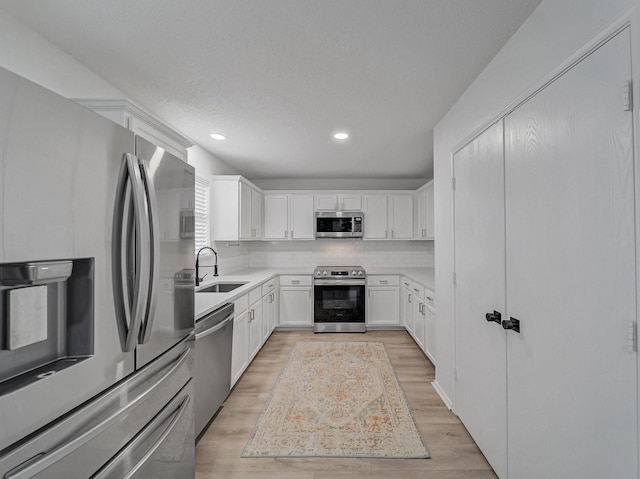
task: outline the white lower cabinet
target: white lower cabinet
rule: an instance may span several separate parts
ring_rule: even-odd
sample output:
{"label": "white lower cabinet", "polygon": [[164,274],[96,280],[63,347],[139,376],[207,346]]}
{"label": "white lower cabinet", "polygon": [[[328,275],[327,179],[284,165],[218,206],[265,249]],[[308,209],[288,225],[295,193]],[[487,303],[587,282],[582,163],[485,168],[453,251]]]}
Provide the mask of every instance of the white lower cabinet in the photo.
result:
{"label": "white lower cabinet", "polygon": [[279,326],[284,327],[307,327],[313,325],[313,307],[312,280],[311,276],[294,276],[284,275],[280,277],[280,305]]}
{"label": "white lower cabinet", "polygon": [[367,281],[368,285],[367,289],[366,306],[366,322],[367,326],[400,326],[400,297],[399,276],[368,276]]}
{"label": "white lower cabinet", "polygon": [[413,291],[411,307],[412,305],[412,313],[414,329],[413,330],[413,338],[424,352],[425,346],[425,315],[423,314],[424,306],[424,289],[414,284],[412,289]]}
{"label": "white lower cabinet", "polygon": [[232,373],[232,386],[235,384],[249,364],[249,320],[248,307],[249,299],[247,294],[234,301],[234,322],[232,346],[232,361],[231,365]]}
{"label": "white lower cabinet", "polygon": [[256,302],[251,305],[249,311],[249,354],[250,360],[253,359],[260,349],[263,343],[262,325],[263,321],[263,317],[262,298],[259,298]]}
{"label": "white lower cabinet", "polygon": [[436,365],[435,336],[436,338],[436,314],[435,309],[433,306],[435,295],[430,291],[425,289],[425,301],[422,308],[425,324],[425,333],[424,350],[426,355],[430,359],[434,366]]}

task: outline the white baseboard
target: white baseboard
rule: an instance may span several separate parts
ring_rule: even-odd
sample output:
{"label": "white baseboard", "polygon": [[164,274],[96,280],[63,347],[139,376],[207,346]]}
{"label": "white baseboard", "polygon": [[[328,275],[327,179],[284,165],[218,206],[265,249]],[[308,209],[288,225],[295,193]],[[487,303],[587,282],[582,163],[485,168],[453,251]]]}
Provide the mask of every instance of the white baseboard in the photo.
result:
{"label": "white baseboard", "polygon": [[452,411],[452,402],[444,391],[435,379],[431,384],[437,393],[443,401],[448,409]]}

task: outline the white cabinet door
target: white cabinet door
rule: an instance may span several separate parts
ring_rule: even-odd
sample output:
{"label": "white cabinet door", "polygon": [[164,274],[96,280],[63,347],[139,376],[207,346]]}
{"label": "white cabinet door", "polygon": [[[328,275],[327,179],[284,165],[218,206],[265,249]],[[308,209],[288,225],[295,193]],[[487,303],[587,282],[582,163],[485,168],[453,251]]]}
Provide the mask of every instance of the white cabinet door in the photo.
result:
{"label": "white cabinet door", "polygon": [[416,206],[417,210],[416,214],[417,218],[417,225],[416,238],[421,239],[427,239],[427,205],[426,207],[427,200],[426,189],[419,191],[416,195]]}
{"label": "white cabinet door", "polygon": [[271,333],[272,315],[273,311],[271,305],[271,293],[270,293],[262,297],[262,344],[264,344],[268,338]]}
{"label": "white cabinet door", "polygon": [[234,318],[234,322],[232,346],[232,361],[231,365],[232,373],[232,385],[235,384],[246,368],[249,361],[249,334],[248,313],[246,310]]}
{"label": "white cabinet door", "polygon": [[316,205],[315,207],[317,211],[362,211],[362,194],[316,194]]}
{"label": "white cabinet door", "polygon": [[277,286],[271,293],[271,301],[270,306],[272,310],[271,316],[270,317],[271,319],[270,328],[272,332],[278,324],[279,318],[279,299],[280,291]]}
{"label": "white cabinet door", "polygon": [[630,31],[628,27],[505,118],[505,144],[507,304],[508,316],[521,320],[521,332],[508,331],[508,372],[509,478],[524,479],[548,477],[613,478],[638,478],[638,438],[637,353],[628,350],[628,323],[636,320],[636,283],[633,112],[624,110],[622,99],[623,85],[631,80]]}
{"label": "white cabinet door", "polygon": [[413,195],[395,195],[389,195],[389,225],[390,235],[392,239],[413,239],[414,235],[414,199]]}
{"label": "white cabinet door", "polygon": [[434,239],[434,184],[432,180],[416,194],[417,220],[417,231],[415,231],[416,238],[421,239]]}
{"label": "white cabinet door", "polygon": [[403,324],[408,332],[413,336],[414,327],[413,322],[413,296],[412,292],[408,289],[402,288],[401,308],[402,312],[402,318]]}
{"label": "white cabinet door", "polygon": [[313,195],[290,195],[289,211],[290,213],[290,239],[314,239],[315,235],[314,228],[314,214]]}
{"label": "white cabinet door", "polygon": [[387,194],[378,194],[374,195],[364,195],[364,239],[386,239],[388,234]]}
{"label": "white cabinet door", "polygon": [[425,317],[422,312],[424,303],[417,295],[412,295],[412,306],[413,328],[413,335],[414,339],[421,349],[425,349],[424,345],[425,331]]}
{"label": "white cabinet door", "polygon": [[239,196],[240,200],[239,207],[240,222],[239,223],[240,227],[239,231],[240,239],[252,239],[252,216],[251,212],[252,202],[252,188],[241,181],[239,184]]}
{"label": "white cabinet door", "polygon": [[263,315],[262,300],[260,299],[249,308],[249,358],[252,359],[259,351],[263,343],[262,327]]}
{"label": "white cabinet door", "polygon": [[425,191],[426,224],[426,238],[431,239],[435,239],[435,212],[434,189],[434,182],[432,181],[427,187]]}
{"label": "white cabinet door", "polygon": [[454,219],[456,280],[455,291],[456,331],[455,340],[455,362],[457,373],[455,412],[461,419],[499,477],[507,477],[507,445],[506,334],[499,323],[486,321],[485,314],[495,310],[505,316],[505,291],[504,196],[503,122],[499,122],[454,155],[453,165],[456,182]]}
{"label": "white cabinet door", "polygon": [[284,327],[291,326],[313,326],[312,313],[312,287],[284,287],[280,286],[280,312],[279,325]]}
{"label": "white cabinet door", "polygon": [[275,240],[283,240],[288,238],[288,195],[282,195],[266,194],[264,197],[264,239]]}
{"label": "white cabinet door", "polygon": [[436,340],[436,320],[435,309],[430,304],[430,300],[431,296],[427,296],[425,299],[425,304],[423,307],[423,314],[425,321],[425,340],[424,349],[425,353],[434,365],[436,365],[436,353],[435,348]]}
{"label": "white cabinet door", "polygon": [[339,205],[341,211],[362,211],[363,207],[362,202],[362,194],[340,194],[339,197]]}
{"label": "white cabinet door", "polygon": [[258,191],[254,189],[251,189],[251,231],[250,231],[252,239],[260,239],[262,236],[262,201],[263,195]]}
{"label": "white cabinet door", "polygon": [[373,326],[378,325],[400,325],[400,319],[399,315],[400,305],[400,295],[398,286],[391,286],[387,287],[367,287],[367,306],[366,323]]}
{"label": "white cabinet door", "polygon": [[339,202],[337,194],[318,194],[315,201],[316,203],[315,209],[318,211],[339,211]]}

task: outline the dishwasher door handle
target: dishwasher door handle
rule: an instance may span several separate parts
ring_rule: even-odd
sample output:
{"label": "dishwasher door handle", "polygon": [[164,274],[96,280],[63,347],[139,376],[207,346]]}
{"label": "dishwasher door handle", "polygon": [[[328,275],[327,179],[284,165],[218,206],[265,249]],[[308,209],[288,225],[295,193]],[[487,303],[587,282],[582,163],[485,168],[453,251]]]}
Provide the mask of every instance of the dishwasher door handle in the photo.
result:
{"label": "dishwasher door handle", "polygon": [[196,334],[196,340],[201,339],[214,333],[225,327],[229,322],[233,321],[234,315],[232,312],[227,318],[213,327],[201,332]]}

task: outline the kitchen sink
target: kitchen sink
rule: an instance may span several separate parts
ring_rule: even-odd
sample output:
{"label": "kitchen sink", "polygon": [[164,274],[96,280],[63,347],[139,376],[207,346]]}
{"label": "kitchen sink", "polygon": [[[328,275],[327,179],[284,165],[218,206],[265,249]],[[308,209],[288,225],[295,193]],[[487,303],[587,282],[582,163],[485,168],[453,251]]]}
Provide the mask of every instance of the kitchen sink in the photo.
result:
{"label": "kitchen sink", "polygon": [[240,283],[218,283],[196,291],[196,292],[201,293],[224,293],[232,291],[248,283],[242,282]]}

